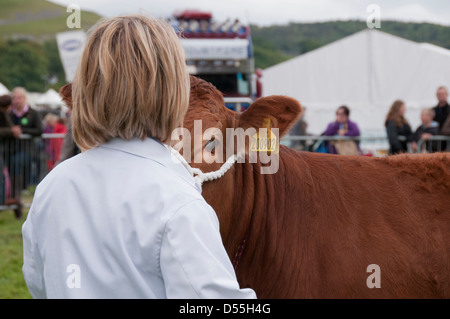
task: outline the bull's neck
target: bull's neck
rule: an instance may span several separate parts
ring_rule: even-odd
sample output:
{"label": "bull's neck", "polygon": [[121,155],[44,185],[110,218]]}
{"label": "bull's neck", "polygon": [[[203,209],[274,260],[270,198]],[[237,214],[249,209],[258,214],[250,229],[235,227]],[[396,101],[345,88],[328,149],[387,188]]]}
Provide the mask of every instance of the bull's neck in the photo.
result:
{"label": "bull's neck", "polygon": [[258,233],[260,232],[261,219],[260,212],[268,209],[272,210],[274,208],[269,206],[273,205],[274,201],[272,200],[273,192],[268,191],[267,187],[271,188],[270,175],[261,175],[261,163],[253,163],[247,162],[236,164],[235,175],[235,184],[233,203],[234,201],[233,210],[234,230],[228,237],[228,245],[227,249],[237,273],[243,260],[249,261],[253,252],[253,247],[248,244],[251,238],[259,237]]}
{"label": "bull's neck", "polygon": [[254,207],[256,201],[255,194],[255,177],[253,171],[252,164],[247,162],[236,164],[235,173],[235,181],[233,199],[233,210],[232,215],[233,226],[229,234],[227,242],[227,250],[236,270],[238,268],[243,255],[246,249],[246,244],[251,230]]}
{"label": "bull's neck", "polygon": [[[264,273],[268,275],[279,266],[281,266],[282,260],[277,260],[277,256],[279,247],[278,243],[287,222],[286,209],[286,201],[292,200],[285,197],[284,191],[291,184],[288,180],[292,181],[293,177],[287,175],[285,164],[291,161],[297,154],[289,152],[289,154],[280,154],[278,171],[273,174],[261,174],[262,165],[260,162],[252,164],[245,164],[244,169],[250,171],[252,176],[251,181],[252,185],[247,186],[252,189],[252,205],[250,214],[251,218],[248,224],[248,233],[244,249],[238,266],[236,270],[239,281],[243,285],[254,286],[253,278],[264,278]],[[271,269],[262,269],[262,267],[268,267]],[[246,185],[245,180],[242,185]],[[244,174],[241,178],[245,179]]]}

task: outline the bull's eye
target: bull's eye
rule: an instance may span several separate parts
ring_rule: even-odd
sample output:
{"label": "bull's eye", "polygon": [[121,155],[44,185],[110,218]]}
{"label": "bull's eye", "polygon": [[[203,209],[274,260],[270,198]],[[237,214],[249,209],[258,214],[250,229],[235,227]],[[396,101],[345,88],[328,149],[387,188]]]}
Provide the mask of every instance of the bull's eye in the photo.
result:
{"label": "bull's eye", "polygon": [[205,150],[208,152],[213,154],[215,150],[216,145],[216,141],[214,140],[210,140],[206,143],[205,148]]}

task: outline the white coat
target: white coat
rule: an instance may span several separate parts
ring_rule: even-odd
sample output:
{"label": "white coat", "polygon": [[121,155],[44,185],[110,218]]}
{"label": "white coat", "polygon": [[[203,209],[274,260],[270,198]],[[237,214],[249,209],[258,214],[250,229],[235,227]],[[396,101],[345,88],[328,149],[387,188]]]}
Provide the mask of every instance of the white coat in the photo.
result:
{"label": "white coat", "polygon": [[222,243],[217,216],[201,195],[201,190],[187,170],[171,156],[169,150],[157,141],[149,138],[143,141],[136,139],[129,141],[116,139],[64,161],[53,169],[37,187],[30,211],[23,226],[24,256],[23,274],[31,295],[36,298],[256,298],[253,289],[240,289],[231,263]]}

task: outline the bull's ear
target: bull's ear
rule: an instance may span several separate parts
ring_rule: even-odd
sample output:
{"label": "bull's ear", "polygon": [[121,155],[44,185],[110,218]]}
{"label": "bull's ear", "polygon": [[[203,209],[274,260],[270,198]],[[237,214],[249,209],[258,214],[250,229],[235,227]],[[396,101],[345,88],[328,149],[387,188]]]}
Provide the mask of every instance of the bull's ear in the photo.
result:
{"label": "bull's ear", "polygon": [[65,85],[62,87],[61,88],[59,93],[62,99],[66,104],[68,108],[72,109],[72,83],[69,82],[69,83]]}
{"label": "bull's ear", "polygon": [[247,110],[240,115],[239,126],[245,129],[251,127],[257,129],[265,127],[270,121],[270,128],[279,128],[279,136],[280,138],[289,131],[289,129],[293,126],[300,116],[302,111],[302,107],[298,101],[292,98],[284,96],[269,96],[267,97],[257,99]]}

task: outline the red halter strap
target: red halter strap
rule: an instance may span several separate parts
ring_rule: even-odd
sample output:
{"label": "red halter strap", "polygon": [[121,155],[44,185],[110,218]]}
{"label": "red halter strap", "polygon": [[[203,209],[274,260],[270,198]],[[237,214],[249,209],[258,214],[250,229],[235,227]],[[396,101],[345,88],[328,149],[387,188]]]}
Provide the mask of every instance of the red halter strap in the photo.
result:
{"label": "red halter strap", "polygon": [[240,262],[243,252],[245,248],[246,242],[250,231],[251,221],[250,222],[248,228],[242,241],[239,246],[232,263],[235,271],[237,271],[238,266]]}

